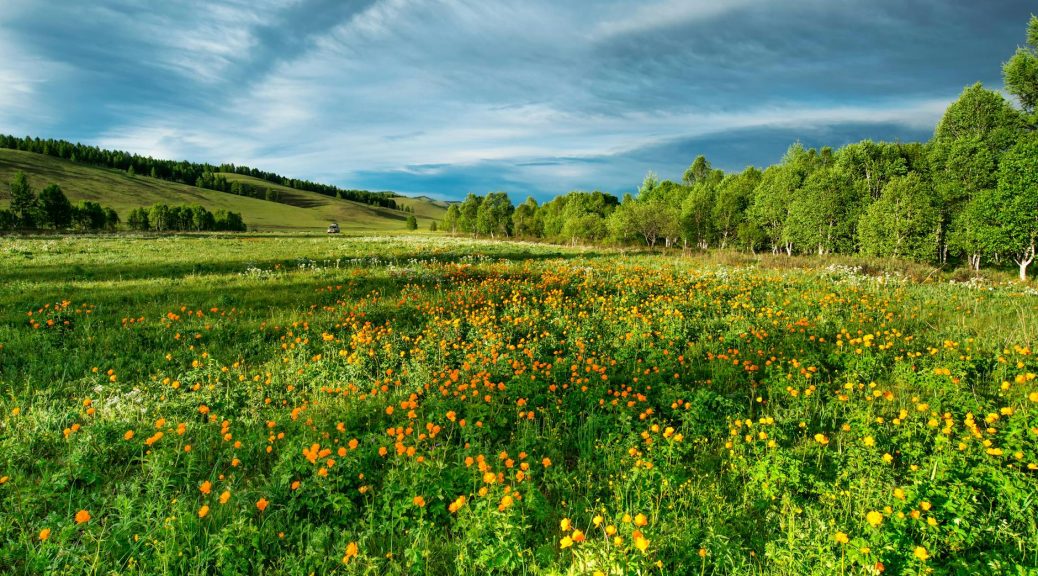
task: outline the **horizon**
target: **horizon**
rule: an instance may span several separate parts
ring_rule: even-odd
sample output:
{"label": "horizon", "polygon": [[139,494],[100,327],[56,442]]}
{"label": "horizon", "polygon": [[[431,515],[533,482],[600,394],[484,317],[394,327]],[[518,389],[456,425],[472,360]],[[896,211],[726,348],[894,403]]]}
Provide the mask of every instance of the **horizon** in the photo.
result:
{"label": "horizon", "polygon": [[501,189],[518,202],[529,195],[541,201],[574,189],[599,190],[619,196],[635,190],[648,170],[675,181],[699,153],[727,171],[777,162],[792,142],[835,148],[861,139],[927,141],[945,108],[970,84],[1001,89],[1001,65],[1023,41],[1032,7],[1025,2],[939,3],[851,2],[837,6],[805,0],[777,6],[746,0],[717,5],[702,1],[571,3],[561,7],[544,1],[522,4],[375,0],[343,4],[329,0],[267,1],[255,7],[236,1],[155,6],[121,0],[82,5],[62,1],[43,10],[26,0],[15,0],[0,18],[0,46],[9,57],[0,63],[0,133],[62,139],[159,158],[244,165],[345,188],[392,191],[449,200]]}

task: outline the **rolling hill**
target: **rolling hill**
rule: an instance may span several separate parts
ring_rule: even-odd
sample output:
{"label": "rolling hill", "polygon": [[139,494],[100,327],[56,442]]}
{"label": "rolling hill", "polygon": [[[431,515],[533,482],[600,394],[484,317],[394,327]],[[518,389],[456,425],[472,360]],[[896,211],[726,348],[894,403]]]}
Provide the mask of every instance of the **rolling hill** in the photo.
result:
{"label": "rolling hill", "polygon": [[[143,176],[130,176],[121,171],[91,166],[39,154],[0,148],[0,208],[9,203],[7,184],[18,170],[24,171],[33,187],[38,191],[50,183],[58,184],[72,202],[91,200],[113,208],[124,218],[132,208],[150,206],[156,203],[201,205],[212,211],[221,209],[240,213],[250,229],[311,231],[322,232],[331,221],[338,222],[344,231],[385,231],[404,230],[407,214],[400,211],[327,196],[318,193],[297,190],[239,174],[222,174],[230,181],[238,181],[277,190],[282,198],[279,203],[205,189]],[[430,221],[441,219],[447,209],[444,203],[427,198],[398,197],[398,203],[413,207],[420,230],[428,229]]]}

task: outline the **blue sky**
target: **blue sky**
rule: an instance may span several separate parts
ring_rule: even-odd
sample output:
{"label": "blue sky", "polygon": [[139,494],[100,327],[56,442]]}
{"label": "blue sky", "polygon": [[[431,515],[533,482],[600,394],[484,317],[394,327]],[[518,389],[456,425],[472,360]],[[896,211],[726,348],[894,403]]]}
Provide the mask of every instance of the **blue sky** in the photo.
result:
{"label": "blue sky", "polygon": [[878,0],[522,0],[171,0],[163,3],[138,0],[3,0],[0,22],[0,132],[69,139],[166,158],[238,163],[342,186],[459,198],[470,192],[507,191],[517,203],[530,193],[541,200],[574,189],[598,189],[620,194],[634,190],[648,169],[675,180],[698,153],[725,170],[774,163],[792,142],[837,146],[862,139],[927,140],[945,107],[970,83],[1001,87],[1000,66],[1024,40],[1028,16],[1038,8],[1026,1]]}

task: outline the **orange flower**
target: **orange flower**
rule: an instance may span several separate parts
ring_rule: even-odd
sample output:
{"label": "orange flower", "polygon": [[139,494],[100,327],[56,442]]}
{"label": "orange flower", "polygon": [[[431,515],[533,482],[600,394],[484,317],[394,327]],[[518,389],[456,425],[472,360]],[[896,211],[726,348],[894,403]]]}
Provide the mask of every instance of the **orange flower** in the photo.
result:
{"label": "orange flower", "polygon": [[426,502],[423,496],[418,495],[420,496],[415,496],[413,499],[413,504],[416,506],[421,507],[425,507],[426,503]]}
{"label": "orange flower", "polygon": [[542,465],[546,468],[551,466],[552,464],[550,458],[545,457],[542,461]]}
{"label": "orange flower", "polygon": [[39,540],[41,541],[45,541],[49,539],[51,533],[51,529],[49,528],[43,528],[39,533]]}
{"label": "orange flower", "polygon": [[359,552],[358,547],[356,542],[350,542],[347,546],[342,562],[345,564],[349,562],[353,558],[357,556]]}
{"label": "orange flower", "polygon": [[297,481],[293,481],[290,487],[293,491],[298,489],[300,486],[300,481],[296,480]]}
{"label": "orange flower", "polygon": [[640,513],[635,516],[634,521],[635,525],[640,527],[644,526],[648,523],[645,515]]}
{"label": "orange flower", "polygon": [[261,498],[256,502],[256,506],[259,511],[262,512],[268,507],[269,503],[265,498]]}
{"label": "orange flower", "polygon": [[75,516],[75,520],[77,524],[82,524],[87,522],[91,519],[91,515],[88,511],[84,509],[77,512]]}
{"label": "orange flower", "polygon": [[127,441],[131,440],[134,436],[134,434],[135,434],[133,430],[127,430],[124,434],[123,436],[124,440],[128,440]]}
{"label": "orange flower", "polygon": [[229,490],[225,490],[220,496],[219,498],[219,502],[221,505],[226,504],[229,500],[231,496],[231,494]]}
{"label": "orange flower", "polygon": [[207,480],[200,485],[199,489],[201,493],[205,495],[209,495],[211,491],[211,482]]}
{"label": "orange flower", "polygon": [[204,518],[209,512],[209,506],[207,505],[202,505],[198,511],[198,517],[200,518]]}

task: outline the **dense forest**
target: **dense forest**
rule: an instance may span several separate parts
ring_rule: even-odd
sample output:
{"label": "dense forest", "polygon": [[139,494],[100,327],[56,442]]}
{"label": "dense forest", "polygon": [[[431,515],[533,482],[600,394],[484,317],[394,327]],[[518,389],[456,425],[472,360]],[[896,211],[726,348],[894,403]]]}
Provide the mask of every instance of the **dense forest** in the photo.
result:
{"label": "dense forest", "polygon": [[545,239],[558,242],[585,243],[605,242],[707,248],[715,247],[792,254],[858,253],[863,255],[901,257],[943,264],[965,263],[975,270],[986,264],[1018,266],[1020,278],[1025,278],[1038,240],[1038,135],[1035,131],[1038,100],[1038,18],[1031,17],[1026,47],[1020,47],[1003,68],[1005,91],[1015,97],[1015,104],[979,83],[969,87],[947,109],[928,143],[912,143],[863,141],[838,148],[809,149],[793,143],[779,163],[761,170],[751,166],[736,174],[714,169],[704,156],[696,157],[679,182],[661,181],[651,172],[634,195],[615,196],[599,192],[572,192],[540,205],[531,197],[515,208],[505,192],[468,196],[462,203],[451,206],[440,228],[449,232]]}
{"label": "dense forest", "polygon": [[158,159],[122,151],[111,150],[60,140],[35,138],[27,136],[22,138],[0,134],[0,148],[31,152],[60,158],[88,165],[120,170],[130,175],[146,176],[196,186],[202,188],[274,201],[280,201],[280,194],[275,190],[229,180],[220,173],[230,173],[248,176],[278,185],[372,205],[396,209],[395,194],[391,192],[373,192],[364,190],[344,189],[335,186],[298,179],[288,178],[275,173],[239,165],[229,164],[217,165]]}

